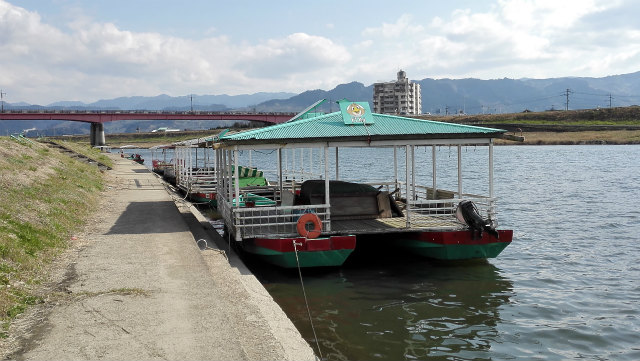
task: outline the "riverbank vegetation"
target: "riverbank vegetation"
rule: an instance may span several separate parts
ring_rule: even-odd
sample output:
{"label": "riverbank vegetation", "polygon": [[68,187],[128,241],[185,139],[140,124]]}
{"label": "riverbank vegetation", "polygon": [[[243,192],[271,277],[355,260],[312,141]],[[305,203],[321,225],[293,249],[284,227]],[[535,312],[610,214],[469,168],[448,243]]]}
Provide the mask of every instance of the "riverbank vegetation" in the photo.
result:
{"label": "riverbank vegetation", "polygon": [[[559,144],[566,145],[593,144],[640,144],[640,106],[590,109],[562,111],[528,112],[505,114],[451,115],[446,116],[428,115],[422,115],[417,118],[471,125],[499,128],[508,130],[512,134],[525,136],[525,142],[518,142],[497,140],[496,144],[553,145]],[[106,140],[108,145],[115,148],[129,145],[134,147],[147,148],[154,146],[171,144],[182,141],[198,138],[207,138],[219,134],[222,129],[211,130],[170,132],[106,134]],[[60,139],[88,144],[89,140],[88,135],[56,137]],[[248,128],[232,128],[231,132],[243,130]]]}
{"label": "riverbank vegetation", "polygon": [[[10,322],[30,305],[41,302],[43,296],[38,293],[38,286],[47,280],[47,265],[67,247],[72,236],[81,229],[97,205],[104,182],[104,177],[97,167],[68,156],[39,142],[0,137],[0,186],[2,190],[0,201],[0,323],[0,337],[7,337]],[[95,151],[87,145],[65,144],[77,151],[95,157]]]}
{"label": "riverbank vegetation", "polygon": [[604,108],[561,111],[557,110],[553,111],[535,112],[526,111],[519,113],[497,114],[458,115],[436,116],[429,116],[423,115],[418,117],[442,121],[469,124],[522,124],[545,125],[550,127],[566,125],[573,126],[594,126],[598,125],[621,126],[640,126],[640,106],[632,106],[628,107]]}

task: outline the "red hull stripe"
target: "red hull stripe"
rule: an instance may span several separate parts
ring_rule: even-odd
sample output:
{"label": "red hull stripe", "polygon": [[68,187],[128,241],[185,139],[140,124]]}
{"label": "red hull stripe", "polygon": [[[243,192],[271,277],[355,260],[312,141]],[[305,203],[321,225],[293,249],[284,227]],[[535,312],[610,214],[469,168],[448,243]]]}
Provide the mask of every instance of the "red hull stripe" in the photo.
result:
{"label": "red hull stripe", "polygon": [[194,195],[201,198],[210,199],[216,199],[216,197],[217,193],[194,193]]}
{"label": "red hull stripe", "polygon": [[293,241],[296,241],[298,251],[325,251],[345,249],[355,249],[356,241],[356,236],[332,236],[328,238],[305,239],[304,237],[275,239],[268,239],[256,238],[253,243],[257,246],[280,252],[294,252]]}
{"label": "red hull stripe", "polygon": [[483,232],[482,238],[474,239],[471,231],[432,232],[426,232],[415,234],[410,238],[417,240],[438,244],[447,245],[454,245],[458,244],[469,245],[480,245],[500,242],[509,243],[512,241],[513,234],[513,230],[498,230],[499,239],[497,239],[486,232]]}

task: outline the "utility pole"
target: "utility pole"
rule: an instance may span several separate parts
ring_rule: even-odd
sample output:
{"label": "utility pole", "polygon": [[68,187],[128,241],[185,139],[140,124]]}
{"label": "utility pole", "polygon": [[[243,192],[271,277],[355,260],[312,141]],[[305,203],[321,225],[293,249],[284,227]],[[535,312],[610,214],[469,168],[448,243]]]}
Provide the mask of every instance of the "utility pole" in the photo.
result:
{"label": "utility pole", "polygon": [[191,105],[191,111],[193,114],[193,94],[190,95]]}
{"label": "utility pole", "polygon": [[609,94],[609,108],[612,108],[612,96],[613,95]]}
{"label": "utility pole", "polygon": [[571,91],[568,87],[566,90],[566,109],[564,109],[568,111],[569,103],[569,95]]}
{"label": "utility pole", "polygon": [[6,96],[6,92],[3,92],[1,88],[0,90],[0,112],[4,113],[4,102],[3,98],[5,94]]}

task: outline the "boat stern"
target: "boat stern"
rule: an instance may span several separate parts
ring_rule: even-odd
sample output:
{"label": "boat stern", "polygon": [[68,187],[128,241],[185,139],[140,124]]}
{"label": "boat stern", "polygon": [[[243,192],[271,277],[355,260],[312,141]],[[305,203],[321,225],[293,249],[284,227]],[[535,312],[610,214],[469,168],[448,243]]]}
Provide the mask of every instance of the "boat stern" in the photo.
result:
{"label": "boat stern", "polygon": [[333,267],[342,265],[355,248],[356,242],[356,237],[352,235],[345,236],[332,236],[324,238],[318,238],[310,239],[302,237],[288,238],[275,238],[271,239],[263,238],[259,238],[243,240],[242,244],[243,250],[269,263],[285,268],[294,268],[298,267],[298,262],[300,267]]}
{"label": "boat stern", "polygon": [[412,233],[404,236],[400,239],[395,241],[398,246],[409,250],[413,253],[429,258],[445,260],[483,259],[496,257],[512,242],[513,234],[513,230],[497,230],[499,237],[497,238],[485,232],[480,236],[470,231],[463,231],[431,232]]}

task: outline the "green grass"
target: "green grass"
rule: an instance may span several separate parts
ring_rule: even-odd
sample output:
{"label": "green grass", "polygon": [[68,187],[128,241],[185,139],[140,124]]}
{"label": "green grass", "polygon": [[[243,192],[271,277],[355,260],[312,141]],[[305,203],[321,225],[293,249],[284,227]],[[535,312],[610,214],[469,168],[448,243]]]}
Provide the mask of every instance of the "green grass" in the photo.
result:
{"label": "green grass", "polygon": [[[2,195],[0,199],[0,323],[0,337],[8,337],[8,327],[11,321],[30,306],[42,301],[42,295],[38,294],[38,286],[47,280],[47,265],[67,247],[71,235],[80,230],[97,204],[99,193],[103,188],[104,177],[97,167],[71,158],[42,144],[36,143],[20,143],[5,137],[0,137],[0,164]],[[84,153],[94,155],[92,149],[85,145]]]}

